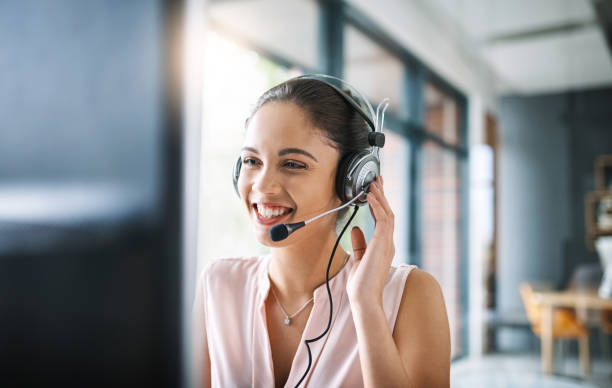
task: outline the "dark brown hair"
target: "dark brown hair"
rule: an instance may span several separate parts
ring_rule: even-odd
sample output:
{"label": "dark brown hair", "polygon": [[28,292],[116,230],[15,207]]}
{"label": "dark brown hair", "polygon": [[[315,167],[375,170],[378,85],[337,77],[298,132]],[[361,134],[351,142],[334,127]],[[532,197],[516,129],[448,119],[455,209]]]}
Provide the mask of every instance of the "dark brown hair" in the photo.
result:
{"label": "dark brown hair", "polygon": [[[340,161],[350,153],[369,150],[368,135],[370,130],[365,121],[345,99],[332,87],[325,82],[314,79],[291,79],[268,90],[259,98],[250,116],[245,123],[247,127],[250,119],[264,104],[271,102],[291,102],[303,109],[314,126],[319,129],[326,138],[331,141],[331,145],[339,151]],[[348,95],[353,98],[349,91],[343,90]]]}

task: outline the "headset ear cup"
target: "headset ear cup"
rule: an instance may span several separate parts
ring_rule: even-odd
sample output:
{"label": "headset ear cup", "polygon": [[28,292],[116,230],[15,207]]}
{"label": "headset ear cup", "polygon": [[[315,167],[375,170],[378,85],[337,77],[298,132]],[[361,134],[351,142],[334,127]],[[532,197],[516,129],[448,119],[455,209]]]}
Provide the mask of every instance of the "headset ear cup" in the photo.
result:
{"label": "headset ear cup", "polygon": [[352,153],[345,156],[340,162],[338,166],[336,177],[336,193],[343,203],[347,202],[347,198],[346,194],[347,186],[350,190],[350,183],[349,178],[347,175],[350,167],[354,159],[356,154]]}
{"label": "headset ear cup", "polygon": [[239,156],[236,161],[233,168],[232,179],[233,177],[233,184],[236,194],[240,197],[239,189],[238,188],[238,181],[240,174],[242,164],[242,160],[240,156]]}
{"label": "headset ear cup", "polygon": [[[364,187],[368,186],[380,173],[380,163],[377,157],[369,152],[365,152],[355,153],[351,154],[341,162],[338,170],[338,174],[336,182],[336,189],[342,202],[345,203],[356,197]],[[361,206],[367,204],[367,198],[363,196],[356,200],[355,205]]]}

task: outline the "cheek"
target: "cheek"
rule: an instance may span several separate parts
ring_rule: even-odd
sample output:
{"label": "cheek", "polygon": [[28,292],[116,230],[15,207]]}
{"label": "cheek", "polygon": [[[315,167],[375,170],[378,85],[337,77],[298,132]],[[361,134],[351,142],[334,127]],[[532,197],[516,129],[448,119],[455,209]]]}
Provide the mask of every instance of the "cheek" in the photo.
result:
{"label": "cheek", "polygon": [[[298,208],[298,213],[306,212],[307,213],[328,208],[331,200],[332,205],[340,202],[335,189],[335,171],[332,173],[327,173],[314,175],[298,174],[284,174],[282,177],[282,187],[283,195],[295,202]],[[238,190],[242,201],[247,210],[250,210],[249,196],[257,175],[252,172],[243,169],[237,183]]]}
{"label": "cheek", "polygon": [[294,189],[290,192],[298,205],[298,213],[303,213],[308,215],[312,215],[330,209],[330,208],[339,206],[341,202],[336,193],[335,188],[335,179],[327,177],[320,177],[308,183],[300,182],[295,185]]}

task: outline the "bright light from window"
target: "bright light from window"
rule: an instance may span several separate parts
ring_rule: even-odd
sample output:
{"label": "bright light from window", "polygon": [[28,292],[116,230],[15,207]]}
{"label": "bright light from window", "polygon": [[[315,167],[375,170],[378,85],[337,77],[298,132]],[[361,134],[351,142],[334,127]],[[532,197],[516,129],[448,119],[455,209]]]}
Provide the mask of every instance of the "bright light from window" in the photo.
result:
{"label": "bright light from window", "polygon": [[203,116],[201,175],[198,254],[198,274],[211,259],[222,257],[255,255],[267,252],[267,248],[259,245],[254,236],[246,213],[234,191],[231,179],[231,172],[243,141],[245,121],[259,96],[270,87],[300,73],[295,70],[287,70],[267,60],[256,53],[240,46],[213,31],[209,31],[205,40],[204,57]]}

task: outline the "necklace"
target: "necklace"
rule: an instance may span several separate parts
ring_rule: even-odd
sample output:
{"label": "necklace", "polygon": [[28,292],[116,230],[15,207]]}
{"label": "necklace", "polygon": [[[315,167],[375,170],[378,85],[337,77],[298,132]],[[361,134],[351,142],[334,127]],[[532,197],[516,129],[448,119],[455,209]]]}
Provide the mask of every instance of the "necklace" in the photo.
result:
{"label": "necklace", "polygon": [[314,297],[311,298],[302,305],[296,312],[291,315],[288,315],[287,313],[280,303],[278,298],[273,288],[271,286],[270,288],[273,293],[278,305],[282,311],[285,316],[285,320],[284,321],[285,325],[289,325],[291,323],[291,319],[295,317],[298,314],[312,301]]}
{"label": "necklace", "polygon": [[[269,287],[272,292],[278,305],[285,316],[284,323],[286,325],[290,325],[291,321],[291,319],[298,315],[314,298],[314,296],[312,297],[307,301],[294,313],[290,315],[288,314],[287,313],[281,304],[272,286]],[[345,266],[351,254],[347,254],[347,256],[340,270]]]}

